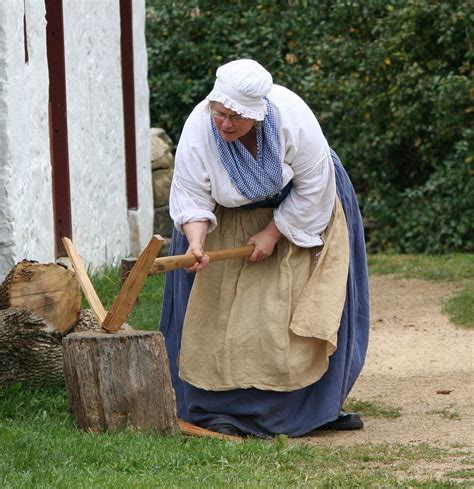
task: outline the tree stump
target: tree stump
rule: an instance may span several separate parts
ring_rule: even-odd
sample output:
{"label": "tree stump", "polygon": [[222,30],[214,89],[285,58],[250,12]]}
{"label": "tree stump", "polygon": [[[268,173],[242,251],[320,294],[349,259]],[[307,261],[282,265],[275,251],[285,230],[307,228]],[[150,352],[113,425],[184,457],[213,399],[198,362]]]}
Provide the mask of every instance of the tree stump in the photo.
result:
{"label": "tree stump", "polygon": [[0,310],[11,307],[28,310],[42,317],[48,324],[50,330],[64,333],[70,330],[78,320],[81,309],[81,296],[78,282],[74,273],[57,264],[44,264],[23,260],[13,267],[0,287]]}
{"label": "tree stump", "polygon": [[95,432],[108,431],[120,431],[127,427],[174,432],[179,431],[177,422],[175,394],[171,382],[168,359],[162,334],[158,332],[127,330],[112,334],[92,331],[70,334],[63,339],[63,351],[64,373],[70,407],[77,425],[82,429]]}

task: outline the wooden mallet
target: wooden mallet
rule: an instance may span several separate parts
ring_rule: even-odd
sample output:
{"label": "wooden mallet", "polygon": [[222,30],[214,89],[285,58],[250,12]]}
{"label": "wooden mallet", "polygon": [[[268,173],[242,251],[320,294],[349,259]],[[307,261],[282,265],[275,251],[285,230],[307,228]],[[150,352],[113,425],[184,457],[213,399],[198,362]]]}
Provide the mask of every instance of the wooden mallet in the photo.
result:
{"label": "wooden mallet", "polygon": [[[145,276],[191,266],[197,261],[193,254],[156,258],[164,244],[161,236],[155,235],[151,239],[128,274],[109,311],[104,308],[70,239],[63,238],[64,245],[79,282],[92,310],[104,332],[73,333],[63,340],[64,354],[64,369],[70,407],[79,426],[87,430],[98,431],[122,429],[125,425],[133,425],[142,428],[151,427],[158,430],[174,430],[176,425],[182,433],[198,436],[208,436],[232,440],[240,438],[210,431],[176,418],[176,408],[166,351],[161,333],[135,330],[120,330],[121,326],[125,323],[145,282]],[[233,249],[206,252],[211,262],[250,256],[254,248],[253,244]],[[156,394],[145,400],[143,407],[137,401],[136,388],[136,378],[142,379],[142,383],[150,382],[149,387],[140,386],[140,392],[148,391]],[[103,367],[101,358],[107,358],[109,364],[105,366],[119,378],[114,381]],[[126,343],[136,361],[132,364],[124,347]],[[156,393],[153,382],[160,384],[160,393]],[[159,416],[146,416],[154,411],[159,411]],[[145,358],[141,369],[139,362],[141,358]],[[114,415],[117,411],[122,412],[121,416]],[[156,379],[146,377],[153,377],[154,367]],[[146,358],[152,355],[147,364]],[[134,380],[130,380],[130,371]]]}

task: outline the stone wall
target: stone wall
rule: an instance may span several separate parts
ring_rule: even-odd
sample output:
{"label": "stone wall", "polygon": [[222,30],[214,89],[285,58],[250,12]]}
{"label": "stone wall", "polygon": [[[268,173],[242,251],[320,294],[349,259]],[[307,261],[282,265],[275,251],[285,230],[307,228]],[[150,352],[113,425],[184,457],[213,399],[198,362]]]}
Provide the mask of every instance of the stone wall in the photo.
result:
{"label": "stone wall", "polygon": [[[154,233],[162,236],[167,242],[171,238],[173,227],[173,223],[169,215],[169,198],[171,181],[173,173],[174,165],[173,145],[172,141],[163,129],[159,128],[153,128],[150,130],[151,146],[151,156],[154,208]],[[161,256],[165,251],[163,249]]]}

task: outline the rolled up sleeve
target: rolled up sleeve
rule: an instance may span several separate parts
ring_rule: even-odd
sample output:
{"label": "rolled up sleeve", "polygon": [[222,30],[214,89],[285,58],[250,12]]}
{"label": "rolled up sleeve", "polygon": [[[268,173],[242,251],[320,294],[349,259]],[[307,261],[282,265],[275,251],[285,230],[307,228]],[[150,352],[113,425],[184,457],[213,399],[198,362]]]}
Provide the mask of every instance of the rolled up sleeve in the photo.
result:
{"label": "rolled up sleeve", "polygon": [[298,246],[307,248],[322,245],[323,241],[320,235],[326,228],[329,223],[334,205],[336,193],[334,167],[327,150],[320,160],[309,167],[295,172],[293,180],[293,187],[289,195],[274,212],[275,225],[286,238]]}
{"label": "rolled up sleeve", "polygon": [[292,180],[293,186],[290,193],[274,212],[274,220],[277,227],[286,238],[298,246],[306,248],[323,245],[321,233],[325,230],[330,221],[335,202],[336,193],[335,172],[328,144],[316,118],[304,101],[292,94],[285,97],[291,104],[287,102],[283,110],[279,114],[281,121],[281,135],[283,139],[284,163],[290,167],[293,174]]}
{"label": "rolled up sleeve", "polygon": [[196,187],[196,182],[191,186],[181,181],[179,178],[173,178],[170,195],[170,215],[173,220],[175,228],[184,235],[182,226],[187,223],[191,222],[204,221],[208,220],[210,223],[208,232],[213,231],[217,225],[216,217],[213,211],[215,204],[209,193],[205,192],[203,188]]}
{"label": "rolled up sleeve", "polygon": [[211,184],[208,172],[205,165],[206,147],[203,143],[206,132],[201,118],[192,114],[185,125],[176,151],[175,166],[170,193],[170,214],[177,230],[183,233],[183,225],[190,222],[203,221],[210,221],[208,232],[212,231],[218,226],[214,210],[216,203],[211,194]]}

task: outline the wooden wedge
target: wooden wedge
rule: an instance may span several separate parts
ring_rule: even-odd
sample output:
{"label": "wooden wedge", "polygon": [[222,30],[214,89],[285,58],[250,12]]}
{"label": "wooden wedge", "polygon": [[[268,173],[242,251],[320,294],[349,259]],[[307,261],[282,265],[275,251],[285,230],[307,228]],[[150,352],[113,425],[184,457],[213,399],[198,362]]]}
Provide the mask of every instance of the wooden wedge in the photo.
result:
{"label": "wooden wedge", "polygon": [[163,245],[164,239],[158,235],[154,235],[139,257],[135,265],[128,276],[113,303],[102,324],[102,328],[109,332],[116,332],[127,319],[144,284],[146,278],[153,264]]}
{"label": "wooden wedge", "polygon": [[107,314],[107,312],[101,302],[92,284],[80,258],[73,245],[72,241],[68,237],[63,237],[62,240],[71,263],[76,274],[77,279],[86,297],[91,308],[99,323],[102,324]]}

